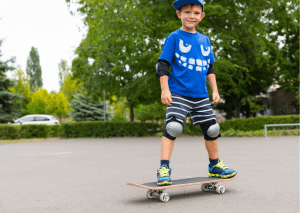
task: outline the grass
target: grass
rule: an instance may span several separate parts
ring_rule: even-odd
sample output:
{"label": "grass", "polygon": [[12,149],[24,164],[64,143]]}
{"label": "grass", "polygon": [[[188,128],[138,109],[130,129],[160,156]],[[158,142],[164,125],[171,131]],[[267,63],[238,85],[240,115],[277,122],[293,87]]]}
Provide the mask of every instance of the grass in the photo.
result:
{"label": "grass", "polygon": [[5,144],[20,143],[32,142],[36,142],[49,141],[57,140],[60,138],[33,138],[29,139],[22,139],[6,140],[0,140],[0,144]]}

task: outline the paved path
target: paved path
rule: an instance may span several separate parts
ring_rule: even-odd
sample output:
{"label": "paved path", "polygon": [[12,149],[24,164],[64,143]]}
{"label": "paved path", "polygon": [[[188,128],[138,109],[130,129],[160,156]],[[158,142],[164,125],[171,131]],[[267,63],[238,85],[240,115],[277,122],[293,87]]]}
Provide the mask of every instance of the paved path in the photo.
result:
{"label": "paved path", "polygon": [[[239,176],[234,181],[222,183],[226,188],[225,194],[208,193],[200,191],[200,186],[183,187],[166,190],[170,195],[169,203],[163,203],[156,199],[146,199],[146,189],[125,185],[126,182],[144,183],[156,180],[156,170],[159,166],[160,150],[160,138],[154,137],[147,138],[76,139],[0,145],[0,213],[53,213],[57,212],[66,213],[144,212],[196,212],[249,213],[284,212],[299,213],[299,137],[253,138],[219,138],[220,157],[224,163],[238,172]],[[179,137],[176,141],[170,165],[173,179],[207,175],[208,158],[204,143],[203,137]]]}

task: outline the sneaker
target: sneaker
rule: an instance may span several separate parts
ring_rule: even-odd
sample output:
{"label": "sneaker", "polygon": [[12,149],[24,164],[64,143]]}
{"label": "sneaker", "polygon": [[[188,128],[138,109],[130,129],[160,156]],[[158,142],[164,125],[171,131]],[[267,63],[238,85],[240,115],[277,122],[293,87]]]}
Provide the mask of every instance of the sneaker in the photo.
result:
{"label": "sneaker", "polygon": [[230,178],[234,177],[237,173],[234,170],[230,169],[222,163],[223,162],[219,160],[218,164],[212,167],[208,166],[208,171],[209,169],[208,176],[211,177],[215,177],[226,178]]}
{"label": "sneaker", "polygon": [[161,168],[157,170],[157,185],[161,186],[168,185],[172,185],[172,181],[170,177],[171,173],[171,171],[173,169],[170,169],[166,166],[168,165],[164,165],[160,167]]}

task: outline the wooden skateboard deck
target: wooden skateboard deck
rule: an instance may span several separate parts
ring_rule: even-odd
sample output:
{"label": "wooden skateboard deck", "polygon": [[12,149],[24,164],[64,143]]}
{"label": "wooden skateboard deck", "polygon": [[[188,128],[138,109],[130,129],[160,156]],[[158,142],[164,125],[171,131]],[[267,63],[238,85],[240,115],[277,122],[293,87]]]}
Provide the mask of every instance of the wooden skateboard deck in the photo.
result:
{"label": "wooden skateboard deck", "polygon": [[157,182],[153,182],[141,184],[130,183],[128,182],[125,184],[135,186],[148,189],[147,193],[147,197],[150,198],[154,198],[159,197],[161,201],[165,202],[169,201],[170,197],[168,193],[163,193],[164,190],[169,188],[180,187],[196,185],[201,185],[201,189],[204,191],[211,191],[216,190],[217,193],[222,194],[226,191],[224,186],[216,186],[218,182],[223,182],[230,181],[236,178],[237,174],[234,177],[226,179],[221,178],[201,177],[188,178],[184,179],[172,180],[172,185],[163,186],[159,186],[158,187]]}

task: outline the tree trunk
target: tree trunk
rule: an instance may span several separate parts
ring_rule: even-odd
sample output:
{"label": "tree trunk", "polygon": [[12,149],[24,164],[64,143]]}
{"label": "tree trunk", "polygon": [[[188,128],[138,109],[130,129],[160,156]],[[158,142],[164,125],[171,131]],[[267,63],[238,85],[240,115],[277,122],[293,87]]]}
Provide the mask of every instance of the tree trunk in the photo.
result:
{"label": "tree trunk", "polygon": [[235,105],[235,118],[240,118],[241,104],[240,100],[239,102],[238,100],[237,103]]}
{"label": "tree trunk", "polygon": [[134,103],[131,102],[130,105],[130,121],[133,122],[134,120]]}

